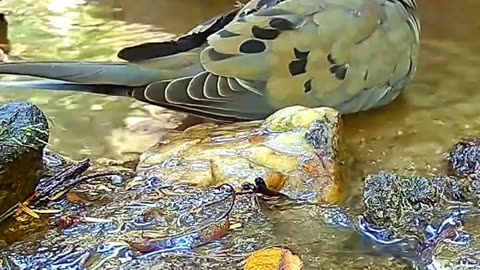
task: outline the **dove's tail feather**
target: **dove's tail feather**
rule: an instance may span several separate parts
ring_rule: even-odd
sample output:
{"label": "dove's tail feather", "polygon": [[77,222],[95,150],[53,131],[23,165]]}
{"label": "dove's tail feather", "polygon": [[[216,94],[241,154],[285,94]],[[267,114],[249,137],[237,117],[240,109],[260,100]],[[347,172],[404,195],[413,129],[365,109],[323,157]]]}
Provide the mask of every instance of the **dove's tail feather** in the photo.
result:
{"label": "dove's tail feather", "polygon": [[[159,70],[151,69],[132,63],[84,63],[74,62],[70,63],[46,62],[17,62],[0,64],[0,74],[21,75],[36,77],[40,79],[30,80],[0,81],[0,91],[4,88],[16,88],[76,91],[114,96],[126,96],[137,100],[169,109],[199,116],[205,118],[230,121],[257,119],[265,115],[265,111],[269,108],[257,92],[250,91],[234,79],[220,77],[205,71],[198,73],[199,69],[198,65],[187,66],[182,72],[175,71],[168,74],[169,69]],[[168,75],[174,77],[180,74],[184,77],[169,79]]]}
{"label": "dove's tail feather", "polygon": [[[75,83],[85,85],[112,85],[129,86],[133,87],[138,86],[143,86],[153,81],[162,80],[162,70],[157,70],[144,68],[139,65],[130,63],[96,62],[16,62],[12,63],[6,63],[0,64],[0,74],[19,75],[50,79],[70,83]],[[63,90],[57,88],[45,88],[48,89],[54,89]]]}
{"label": "dove's tail feather", "polygon": [[0,81],[0,92],[2,88],[33,89],[60,90],[58,91],[72,91],[85,92],[105,95],[116,96],[127,96],[131,97],[131,94],[133,90],[140,87],[121,86],[119,85],[95,84],[89,84],[71,83],[63,81],[58,80],[42,79],[37,80],[13,81]]}
{"label": "dove's tail feather", "polygon": [[126,63],[98,62],[16,62],[0,64],[0,74],[17,75],[35,77],[41,79],[30,80],[0,81],[0,90],[4,88],[41,89],[67,91],[75,91],[117,96],[131,96],[134,89],[143,88],[153,81],[161,79],[162,75],[161,70],[145,69],[136,64]]}

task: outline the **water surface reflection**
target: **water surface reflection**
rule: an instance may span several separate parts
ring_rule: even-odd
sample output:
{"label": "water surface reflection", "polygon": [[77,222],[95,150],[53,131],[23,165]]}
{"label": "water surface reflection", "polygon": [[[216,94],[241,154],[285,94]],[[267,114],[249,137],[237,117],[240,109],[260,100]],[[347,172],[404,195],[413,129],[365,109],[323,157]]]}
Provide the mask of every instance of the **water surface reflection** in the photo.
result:
{"label": "water surface reflection", "polygon": [[[420,63],[416,78],[404,94],[389,106],[373,111],[345,117],[345,138],[349,149],[355,158],[354,177],[380,170],[391,170],[415,174],[436,173],[444,166],[442,155],[457,141],[464,136],[479,135],[480,119],[480,66],[480,24],[477,15],[480,4],[478,0],[451,1],[447,0],[419,0],[422,27],[422,42]],[[11,53],[13,58],[39,60],[116,60],[116,53],[121,47],[151,40],[164,40],[187,31],[196,24],[230,8],[235,0],[105,0],[91,1],[69,0],[7,0],[0,3],[1,11],[6,13],[9,24],[8,36],[12,45]],[[37,104],[46,112],[53,122],[51,149],[78,159],[88,155],[116,157],[120,156],[122,151],[140,151],[156,142],[160,133],[177,125],[184,115],[123,98],[44,91],[16,91],[0,91],[0,102],[19,100],[28,100]],[[354,194],[361,192],[360,176],[350,179],[354,186]],[[0,47],[6,40],[0,38]]]}

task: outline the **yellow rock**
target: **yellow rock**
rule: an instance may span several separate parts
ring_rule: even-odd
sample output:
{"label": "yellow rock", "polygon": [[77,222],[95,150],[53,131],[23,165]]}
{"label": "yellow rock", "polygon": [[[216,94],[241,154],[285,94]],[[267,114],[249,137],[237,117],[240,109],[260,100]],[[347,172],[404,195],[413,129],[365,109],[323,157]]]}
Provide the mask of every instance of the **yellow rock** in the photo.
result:
{"label": "yellow rock", "polygon": [[159,177],[165,184],[183,182],[202,188],[228,183],[238,188],[245,182],[254,183],[254,178],[261,177],[266,181],[268,187],[292,197],[306,196],[316,202],[336,203],[341,195],[338,153],[340,141],[340,116],[335,110],[328,108],[308,108],[300,106],[295,106],[282,109],[273,114],[263,121],[254,121],[222,125],[218,124],[205,124],[194,126],[182,132],[172,132],[165,135],[158,144],[141,155],[137,170],[140,174]]}
{"label": "yellow rock", "polygon": [[291,253],[288,249],[274,248],[263,250],[255,252],[248,258],[245,267],[244,265],[244,270],[298,270],[302,269],[303,264],[299,257]]}
{"label": "yellow rock", "polygon": [[312,123],[319,119],[325,118],[326,117],[333,121],[337,121],[338,116],[338,112],[333,109],[326,107],[314,108],[310,108],[299,106],[293,106],[282,109],[276,112],[270,116],[264,121],[263,125],[270,130],[276,132],[284,132],[292,130],[296,128],[303,128],[305,129],[310,127]]}

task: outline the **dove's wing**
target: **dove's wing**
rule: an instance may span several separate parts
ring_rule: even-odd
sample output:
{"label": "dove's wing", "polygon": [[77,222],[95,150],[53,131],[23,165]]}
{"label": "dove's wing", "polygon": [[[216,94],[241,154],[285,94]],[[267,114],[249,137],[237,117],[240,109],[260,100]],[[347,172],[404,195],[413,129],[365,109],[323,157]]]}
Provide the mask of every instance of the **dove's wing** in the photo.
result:
{"label": "dove's wing", "polygon": [[157,78],[163,80],[172,79],[180,77],[193,76],[204,70],[199,63],[199,54],[207,45],[207,37],[216,32],[232,21],[238,12],[238,7],[224,14],[219,15],[197,26],[186,34],[175,39],[161,42],[149,42],[121,49],[118,54],[119,58],[135,64],[146,70],[152,70],[161,71],[161,77]]}
{"label": "dove's wing", "polygon": [[162,66],[167,66],[165,62],[161,63],[165,57],[178,56],[182,56],[182,53],[185,53],[193,51],[198,51],[199,48],[205,48],[208,36],[216,32],[232,21],[240,9],[237,8],[213,18],[195,27],[186,34],[175,39],[161,42],[149,42],[121,49],[118,53],[119,58],[130,62],[141,63],[152,61],[157,61]]}
{"label": "dove's wing", "polygon": [[404,81],[413,75],[416,64],[418,44],[418,26],[412,13],[399,1],[353,0],[286,0],[277,5],[254,13],[234,21],[208,39],[209,45],[201,55],[202,63],[207,70],[218,75],[247,80],[260,80],[266,82],[265,87],[262,91],[271,106],[278,108],[294,103],[310,106],[332,106],[344,112],[354,112],[370,106],[382,98],[391,89],[398,87],[403,88]]}

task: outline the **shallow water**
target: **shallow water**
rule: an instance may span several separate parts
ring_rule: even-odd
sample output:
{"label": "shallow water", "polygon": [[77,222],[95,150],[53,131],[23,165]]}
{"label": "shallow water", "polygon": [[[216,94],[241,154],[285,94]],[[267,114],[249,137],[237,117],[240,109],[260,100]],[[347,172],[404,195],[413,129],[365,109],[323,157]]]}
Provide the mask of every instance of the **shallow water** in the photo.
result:
{"label": "shallow water", "polygon": [[[422,26],[420,63],[416,77],[401,97],[391,104],[381,109],[345,117],[345,139],[352,154],[356,160],[353,175],[360,176],[380,170],[390,170],[419,175],[442,172],[444,167],[443,156],[455,142],[466,136],[478,136],[480,123],[480,66],[480,23],[476,17],[480,2],[473,0],[454,1],[446,0],[420,0],[419,5]],[[118,48],[151,40],[162,40],[187,31],[193,26],[220,12],[226,11],[234,4],[234,0],[185,0],[181,1],[159,0],[107,0],[91,1],[69,0],[7,0],[0,3],[1,11],[6,12],[13,58],[36,60],[114,60]],[[74,158],[96,156],[119,157],[122,152],[141,151],[156,142],[160,132],[177,125],[184,115],[122,98],[43,91],[0,91],[0,103],[16,100],[29,100],[40,106],[53,121],[50,149]],[[355,193],[360,192],[360,178],[349,179],[358,185]]]}

